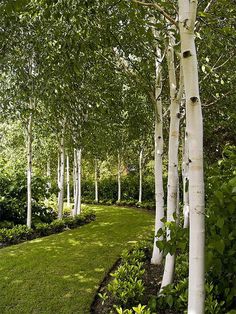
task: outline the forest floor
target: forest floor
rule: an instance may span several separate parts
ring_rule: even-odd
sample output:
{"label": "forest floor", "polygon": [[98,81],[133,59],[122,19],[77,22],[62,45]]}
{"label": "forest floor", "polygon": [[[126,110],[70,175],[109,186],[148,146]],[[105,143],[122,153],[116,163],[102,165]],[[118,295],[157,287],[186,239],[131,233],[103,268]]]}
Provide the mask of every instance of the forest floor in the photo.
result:
{"label": "forest floor", "polygon": [[0,314],[7,314],[52,314],[56,313],[65,314],[90,314],[90,307],[99,286],[105,276],[119,257],[123,249],[130,247],[136,241],[140,239],[142,235],[149,234],[154,225],[154,214],[145,211],[128,208],[105,206],[88,206],[96,211],[96,221],[77,229],[69,230],[60,234],[56,234],[9,247],[4,248],[0,250]]}

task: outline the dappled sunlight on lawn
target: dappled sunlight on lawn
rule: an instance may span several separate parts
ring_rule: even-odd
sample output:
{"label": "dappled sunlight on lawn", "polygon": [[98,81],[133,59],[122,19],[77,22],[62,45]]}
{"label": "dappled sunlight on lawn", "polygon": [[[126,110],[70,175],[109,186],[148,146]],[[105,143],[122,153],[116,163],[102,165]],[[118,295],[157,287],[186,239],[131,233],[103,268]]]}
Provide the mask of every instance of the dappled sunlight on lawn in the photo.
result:
{"label": "dappled sunlight on lawn", "polygon": [[[107,272],[120,255],[123,248],[132,246],[141,234],[152,228],[153,222],[153,216],[130,209],[111,207],[91,206],[97,213],[96,221],[77,229],[68,230],[62,233],[34,240],[0,250],[0,279],[1,299],[0,314],[31,313],[49,314],[58,312],[65,313],[89,313],[90,304],[97,288]],[[24,313],[20,310],[24,308]]]}

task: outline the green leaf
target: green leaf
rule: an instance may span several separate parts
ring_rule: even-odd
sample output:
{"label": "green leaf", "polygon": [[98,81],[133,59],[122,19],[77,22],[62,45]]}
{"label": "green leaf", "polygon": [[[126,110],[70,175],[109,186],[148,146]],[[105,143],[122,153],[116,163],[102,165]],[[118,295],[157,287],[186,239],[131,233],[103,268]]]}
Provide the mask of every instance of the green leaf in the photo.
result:
{"label": "green leaf", "polygon": [[173,296],[172,295],[168,295],[166,299],[166,301],[171,308],[173,304],[174,299],[173,301]]}

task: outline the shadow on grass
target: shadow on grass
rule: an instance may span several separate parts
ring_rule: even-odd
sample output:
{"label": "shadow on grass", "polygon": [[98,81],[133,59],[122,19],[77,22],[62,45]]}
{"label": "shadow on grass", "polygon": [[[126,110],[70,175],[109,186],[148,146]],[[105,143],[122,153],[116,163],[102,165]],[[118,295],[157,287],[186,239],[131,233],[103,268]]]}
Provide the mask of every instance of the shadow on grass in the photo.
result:
{"label": "shadow on grass", "polygon": [[62,313],[79,313],[84,314],[89,313],[90,306],[97,288],[105,275],[119,256],[122,250],[138,240],[144,234],[152,228],[154,217],[144,212],[125,208],[93,206],[97,213],[97,220],[82,227],[17,245],[0,250],[0,287],[1,295],[0,314],[21,313],[40,313],[44,314],[57,312]]}

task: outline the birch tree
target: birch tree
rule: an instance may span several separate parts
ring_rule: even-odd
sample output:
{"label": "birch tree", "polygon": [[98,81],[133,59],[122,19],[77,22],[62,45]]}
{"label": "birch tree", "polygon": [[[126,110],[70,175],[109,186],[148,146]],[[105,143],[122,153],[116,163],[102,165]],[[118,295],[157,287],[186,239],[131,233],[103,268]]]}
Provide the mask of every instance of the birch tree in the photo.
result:
{"label": "birch tree", "polygon": [[[162,68],[162,57],[160,48],[156,45],[155,75],[156,78],[154,100],[155,127],[154,137],[155,147],[154,167],[155,183],[155,202],[156,206],[155,221],[155,234],[154,243],[151,261],[152,264],[160,264],[162,260],[162,253],[156,244],[156,241],[161,240],[163,237],[157,237],[158,230],[163,228],[163,224],[162,220],[164,216],[164,202],[163,179],[163,167],[162,163],[163,149],[163,144],[162,105],[161,95],[162,89],[162,78],[161,74]],[[154,31],[155,38],[157,38],[157,34],[155,30]]]}
{"label": "birch tree", "polygon": [[143,149],[141,149],[139,155],[139,195],[138,202],[141,203],[142,201],[142,177],[143,171],[142,167],[143,163]]}
{"label": "birch tree", "polygon": [[60,147],[60,167],[59,165],[60,173],[59,187],[58,198],[58,218],[61,219],[62,219],[63,215],[64,197],[64,186],[65,168],[65,120],[63,123],[60,144],[59,149]]}
{"label": "birch tree", "polygon": [[31,185],[32,177],[32,113],[29,114],[29,115],[27,131],[27,225],[30,229],[31,228],[32,214],[32,189]]}
{"label": "birch tree", "polygon": [[66,173],[67,177],[66,177],[67,193],[67,206],[70,206],[70,167],[69,160],[69,156],[67,153],[66,160]]}
{"label": "birch tree", "polygon": [[[167,222],[171,222],[174,221],[174,215],[178,213],[179,199],[178,195],[179,191],[178,164],[179,135],[180,109],[180,105],[182,97],[183,91],[183,82],[182,67],[180,71],[179,90],[178,91],[177,83],[175,63],[174,50],[175,40],[172,33],[170,31],[169,38],[169,44],[167,54],[167,61],[169,77],[170,99],[171,102],[170,107],[170,117],[169,138],[168,161],[168,173],[167,196]],[[173,282],[174,272],[175,259],[175,255],[168,253],[165,260],[165,264],[161,288],[162,288]],[[167,241],[171,238],[170,230],[169,230],[167,227]]]}
{"label": "birch tree", "polygon": [[197,7],[197,1],[191,1],[179,0],[179,24],[181,43],[181,56],[183,69],[184,83],[186,98],[186,121],[188,133],[189,163],[189,196],[190,218],[190,234],[189,257],[189,279],[188,302],[188,313],[195,314],[199,314],[204,313],[204,265],[205,259],[204,255],[205,245],[204,200],[203,158],[203,130],[201,104],[200,99],[199,90],[198,73],[197,56],[195,44],[194,29],[196,19]]}
{"label": "birch tree", "polygon": [[98,196],[98,162],[97,158],[95,158],[94,163],[94,174],[95,190],[95,201],[97,204],[99,199]]}
{"label": "birch tree", "polygon": [[81,213],[81,149],[76,149],[76,155],[75,153],[76,159],[76,171],[75,175],[76,183],[75,195],[74,206],[73,216],[77,215]]}

